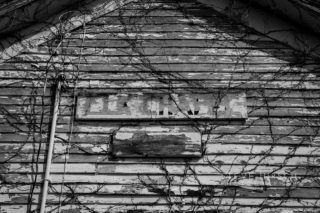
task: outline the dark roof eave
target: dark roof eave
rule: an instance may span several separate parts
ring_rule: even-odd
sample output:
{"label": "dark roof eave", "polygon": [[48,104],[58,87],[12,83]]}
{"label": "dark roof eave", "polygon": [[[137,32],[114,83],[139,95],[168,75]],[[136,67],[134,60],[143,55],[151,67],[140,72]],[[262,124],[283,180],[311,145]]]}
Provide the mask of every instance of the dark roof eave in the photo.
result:
{"label": "dark roof eave", "polygon": [[[102,15],[110,12],[128,3],[136,1],[137,0],[83,0],[82,4],[78,6],[74,11],[69,9],[63,10],[59,13],[54,14],[48,22],[44,22],[36,23],[28,27],[15,32],[11,35],[0,39],[0,63],[1,63],[19,54],[22,50],[27,49],[31,49],[35,48],[40,44],[45,42],[57,36],[58,33],[66,33],[81,26],[86,23]],[[64,20],[60,18],[67,14]],[[64,32],[59,32],[60,29]],[[50,24],[47,23],[51,20]]]}
{"label": "dark roof eave", "polygon": [[311,3],[307,0],[283,0],[279,1],[269,0],[240,0],[246,4],[253,4],[258,6],[266,10],[271,13],[278,15],[280,18],[288,20],[302,28],[312,31],[320,35],[320,24],[319,20],[320,14],[320,3],[319,7]]}
{"label": "dark roof eave", "polygon": [[13,32],[18,31],[32,25],[38,24],[38,23],[47,21],[53,16],[63,10],[83,1],[84,0],[62,0],[64,1],[58,0],[12,0],[6,3],[0,4],[0,34],[2,38],[9,34]]}
{"label": "dark roof eave", "polygon": [[202,3],[210,7],[219,12],[228,16],[234,20],[267,36],[282,43],[319,60],[320,58],[320,39],[316,32],[310,30],[308,31],[304,30],[300,25],[287,20],[282,17],[270,12],[270,11],[263,7],[258,7],[254,4],[248,3],[247,0],[198,0],[198,2]]}

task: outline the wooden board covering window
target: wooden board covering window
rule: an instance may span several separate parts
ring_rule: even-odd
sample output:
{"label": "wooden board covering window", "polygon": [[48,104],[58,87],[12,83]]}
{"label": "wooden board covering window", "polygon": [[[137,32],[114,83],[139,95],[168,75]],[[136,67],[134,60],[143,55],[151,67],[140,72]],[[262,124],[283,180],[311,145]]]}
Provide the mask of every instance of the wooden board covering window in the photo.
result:
{"label": "wooden board covering window", "polygon": [[76,118],[80,120],[113,120],[152,119],[159,120],[163,119],[167,120],[184,120],[191,119],[243,119],[247,118],[246,97],[244,93],[234,93],[221,96],[217,94],[142,94],[111,94],[100,96],[96,96],[92,97],[88,96],[79,96],[77,100],[77,109]]}
{"label": "wooden board covering window", "polygon": [[184,157],[182,158],[191,157],[201,157],[202,153],[201,148],[201,136],[200,132],[196,131],[191,128],[185,127],[167,127],[155,126],[153,127],[137,127],[125,128],[117,131],[113,138],[112,148],[112,152],[114,156],[121,157]]}

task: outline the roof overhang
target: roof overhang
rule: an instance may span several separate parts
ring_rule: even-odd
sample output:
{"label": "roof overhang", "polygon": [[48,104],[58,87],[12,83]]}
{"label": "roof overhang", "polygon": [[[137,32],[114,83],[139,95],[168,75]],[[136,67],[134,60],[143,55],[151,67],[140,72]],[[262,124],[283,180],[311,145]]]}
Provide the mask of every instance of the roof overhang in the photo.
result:
{"label": "roof overhang", "polygon": [[260,5],[264,10],[268,10],[269,13],[278,15],[280,18],[285,19],[297,25],[303,29],[311,31],[320,34],[320,20],[319,22],[320,14],[320,2],[312,0],[266,0],[260,1],[262,0],[240,0],[248,4],[253,4],[259,7]]}
{"label": "roof overhang", "polygon": [[74,29],[84,25],[94,19],[102,15],[110,12],[128,3],[135,1],[136,0],[84,0],[75,8],[71,10],[70,8],[64,10],[54,15],[51,19],[44,22],[35,24],[29,27],[11,34],[7,37],[0,40],[0,63],[13,57],[19,54],[22,50],[27,49],[31,49],[35,48],[40,44],[45,42],[59,35],[67,36],[70,31]]}
{"label": "roof overhang", "polygon": [[[320,39],[316,32],[318,29],[318,25],[319,21],[316,21],[313,16],[307,14],[306,9],[296,10],[293,9],[296,5],[285,0],[284,1],[268,0],[263,1],[259,0],[197,0],[200,2],[207,5],[239,22],[271,38],[281,42],[295,49],[317,58],[320,58]],[[285,7],[290,8],[284,13],[288,16],[292,18],[292,22],[287,19],[282,17],[278,14],[272,12],[265,8],[271,7],[272,2],[274,7],[281,8],[285,11]],[[309,31],[302,27],[301,27],[305,22],[309,24]],[[293,18],[298,13],[305,18],[302,19]],[[312,22],[312,19],[316,24],[309,23],[309,21]],[[316,11],[318,8],[312,8]],[[258,4],[263,7],[256,6]],[[297,24],[300,19],[300,24]]]}
{"label": "roof overhang", "polygon": [[10,33],[15,31],[20,30],[36,23],[48,21],[56,14],[70,7],[81,3],[84,0],[65,0],[61,1],[57,0],[8,0],[2,1],[0,0],[0,36],[3,37]]}
{"label": "roof overhang", "polygon": [[[302,1],[300,0],[282,0],[284,1],[268,0],[263,1],[257,0],[197,0],[200,2],[214,9],[255,30],[296,49],[312,56],[320,57],[320,38],[316,34],[319,28],[318,23],[313,15],[308,14],[308,9],[303,9],[295,10],[296,5],[289,2],[293,1]],[[137,0],[69,0],[69,2],[79,2],[73,9],[68,8],[56,13],[51,18],[42,23],[37,23],[25,29],[16,31],[9,36],[0,40],[0,63],[17,55],[24,49],[32,49],[58,35],[66,35],[72,30],[81,26],[97,17],[110,12],[126,4]],[[289,21],[286,18],[276,15],[271,11],[272,6],[284,11],[284,16],[290,16],[294,22]],[[30,3],[39,1],[25,0],[20,1],[20,5],[16,5],[17,9],[25,6]],[[309,30],[306,30],[300,26],[310,22]],[[293,19],[298,14],[304,18],[294,21]],[[310,7],[314,12],[318,12],[318,8]],[[60,2],[60,0],[42,0],[45,1]],[[61,7],[58,5],[56,11]],[[12,3],[17,0],[11,0]],[[287,11],[283,8],[289,8]]]}

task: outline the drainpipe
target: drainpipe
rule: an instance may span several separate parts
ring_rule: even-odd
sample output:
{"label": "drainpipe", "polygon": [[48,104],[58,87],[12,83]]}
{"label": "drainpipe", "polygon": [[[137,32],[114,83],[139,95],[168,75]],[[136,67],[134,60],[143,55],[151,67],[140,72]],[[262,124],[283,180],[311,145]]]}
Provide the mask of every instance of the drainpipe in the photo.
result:
{"label": "drainpipe", "polygon": [[50,137],[49,142],[49,146],[47,154],[47,158],[45,174],[44,178],[43,189],[41,200],[41,204],[40,213],[45,213],[45,209],[47,196],[48,192],[48,185],[50,181],[50,174],[52,159],[54,143],[57,119],[59,110],[59,103],[61,87],[61,81],[58,79],[56,86],[55,96],[54,105],[53,116],[51,126]]}

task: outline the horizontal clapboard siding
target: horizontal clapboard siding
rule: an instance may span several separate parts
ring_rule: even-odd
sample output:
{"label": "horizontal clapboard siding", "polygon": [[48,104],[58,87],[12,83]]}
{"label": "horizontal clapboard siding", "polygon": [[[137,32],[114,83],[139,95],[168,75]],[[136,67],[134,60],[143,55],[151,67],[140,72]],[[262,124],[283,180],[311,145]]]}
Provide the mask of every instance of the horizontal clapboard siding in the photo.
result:
{"label": "horizontal clapboard siding", "polygon": [[[213,211],[245,213],[250,212],[317,212],[320,208],[318,200],[320,193],[319,175],[320,151],[320,92],[319,63],[287,47],[234,22],[201,4],[186,0],[177,2],[156,0],[149,2],[133,3],[90,22],[83,28],[76,29],[62,40],[55,39],[31,50],[26,50],[16,57],[0,65],[0,212],[25,212],[29,209],[36,209],[41,195],[41,185],[44,172],[48,135],[52,113],[53,78],[59,73],[65,77],[55,140],[51,182],[47,204],[47,211],[57,212],[61,200],[61,212],[134,212]],[[161,125],[169,129],[181,126],[200,134],[203,148],[201,158],[182,159],[171,156],[167,158],[147,158],[116,156],[112,153],[110,147],[117,132],[126,131],[143,126],[159,126],[158,122],[147,120],[139,121],[85,121],[75,120],[76,96],[92,94],[129,93],[185,93],[208,94],[218,93],[227,94],[233,92],[246,94],[248,119],[242,122],[231,121],[198,121],[194,122],[161,120]]]}

